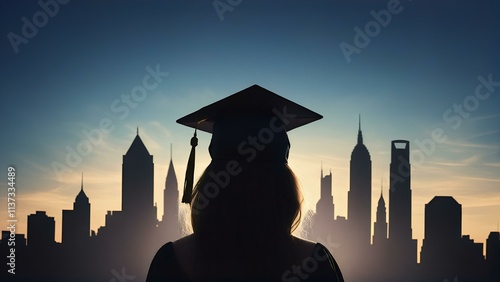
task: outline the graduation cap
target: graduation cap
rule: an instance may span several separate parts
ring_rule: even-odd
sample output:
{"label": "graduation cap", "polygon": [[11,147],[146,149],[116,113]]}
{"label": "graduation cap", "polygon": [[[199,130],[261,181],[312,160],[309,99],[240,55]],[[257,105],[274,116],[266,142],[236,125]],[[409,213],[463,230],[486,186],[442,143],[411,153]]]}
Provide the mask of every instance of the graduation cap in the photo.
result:
{"label": "graduation cap", "polygon": [[239,162],[264,162],[287,163],[288,153],[290,147],[287,132],[291,130],[322,118],[323,116],[257,85],[253,85],[247,88],[202,108],[177,120],[179,124],[194,128],[195,132],[191,142],[192,149],[189,157],[184,188],[183,203],[190,203],[193,186],[194,171],[195,149],[198,143],[196,130],[204,131],[212,134],[212,138],[209,148],[209,152],[213,161],[226,161],[235,160]]}

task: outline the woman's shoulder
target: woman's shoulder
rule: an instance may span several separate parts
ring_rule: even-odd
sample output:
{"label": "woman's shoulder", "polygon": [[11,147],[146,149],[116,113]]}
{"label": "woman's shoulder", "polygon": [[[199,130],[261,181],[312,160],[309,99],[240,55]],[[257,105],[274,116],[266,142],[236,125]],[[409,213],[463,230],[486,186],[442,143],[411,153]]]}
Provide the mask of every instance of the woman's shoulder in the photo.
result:
{"label": "woman's shoulder", "polygon": [[186,273],[192,273],[194,266],[193,264],[195,256],[195,240],[193,234],[186,236],[181,238],[173,242],[173,249],[176,250],[175,257],[179,264],[182,270]]}
{"label": "woman's shoulder", "polygon": [[[294,237],[294,241],[299,251],[299,253],[302,258],[301,264],[299,266],[305,276],[309,277],[308,281],[344,281],[339,267],[333,256],[327,248],[320,243],[310,241],[296,237]],[[285,280],[288,281],[296,281],[294,280]],[[304,276],[299,278],[304,278]]]}
{"label": "woman's shoulder", "polygon": [[190,234],[190,235],[185,236],[173,242],[169,242],[176,248],[179,249],[192,249],[194,246],[194,234]]}
{"label": "woman's shoulder", "polygon": [[310,256],[312,254],[318,243],[304,239],[298,237],[292,236],[292,241],[296,249],[298,254],[302,257]]}
{"label": "woman's shoulder", "polygon": [[151,263],[146,282],[167,281],[187,281],[186,271],[185,266],[181,264],[182,258],[186,255],[184,252],[186,246],[188,246],[187,241],[183,238],[176,241],[166,243],[158,250]]}

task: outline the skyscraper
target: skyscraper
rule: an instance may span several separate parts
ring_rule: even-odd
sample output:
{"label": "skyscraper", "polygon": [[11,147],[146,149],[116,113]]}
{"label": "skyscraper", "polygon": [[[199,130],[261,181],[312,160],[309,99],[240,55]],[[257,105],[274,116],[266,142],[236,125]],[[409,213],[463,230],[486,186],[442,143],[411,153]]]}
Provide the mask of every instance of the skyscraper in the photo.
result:
{"label": "skyscraper", "polygon": [[[163,229],[169,236],[174,237],[180,237],[180,229],[178,216],[179,206],[179,196],[178,183],[172,159],[172,149],[170,150],[171,157],[165,183],[165,187],[163,195],[164,204],[162,220],[161,224]],[[173,240],[178,238],[172,238]]]}
{"label": "skyscraper", "polygon": [[382,190],[381,188],[381,193],[378,202],[376,214],[376,221],[374,224],[374,226],[373,245],[376,245],[385,244],[387,240],[387,227],[388,227],[387,223],[386,206],[384,198],[383,197]]}
{"label": "skyscraper", "polygon": [[462,235],[462,206],[452,196],[435,196],[429,203],[425,205],[425,236],[423,243],[421,254],[421,263],[422,269],[426,276],[429,280],[442,279],[442,277],[456,277],[460,281],[491,281],[489,280],[484,280],[486,273],[486,268],[484,267],[483,244],[474,242],[469,235]]}
{"label": "skyscraper", "polygon": [[436,196],[430,202],[425,205],[425,236],[423,243],[421,254],[421,263],[428,273],[438,275],[454,275],[458,265],[458,258],[461,251],[461,242],[462,232],[461,228],[462,212],[462,206],[452,196]]}
{"label": "skyscraper", "polygon": [[389,239],[394,240],[411,239],[412,235],[411,222],[411,193],[410,182],[411,176],[409,158],[409,141],[403,140],[392,141],[391,153],[390,176],[389,203]]}
{"label": "skyscraper", "polygon": [[106,226],[98,229],[99,245],[109,251],[100,259],[113,263],[106,267],[114,265],[126,265],[128,271],[139,277],[145,276],[144,272],[155,252],[159,247],[160,238],[166,238],[157,232],[158,228],[157,210],[154,201],[154,168],[153,157],[149,152],[139,135],[139,130],[123,158],[122,171],[122,211],[109,211],[106,215]]}
{"label": "skyscraper", "polygon": [[80,191],[76,197],[73,206],[73,210],[63,210],[62,213],[62,240],[63,244],[75,245],[84,243],[89,238],[90,230],[90,210],[91,206],[89,202],[89,199],[86,195],[83,188],[83,172],[82,174],[81,187]]}
{"label": "skyscraper", "polygon": [[148,226],[155,225],[157,221],[156,208],[154,205],[154,188],[153,184],[154,174],[154,169],[153,156],[149,154],[148,150],[141,139],[137,129],[137,134],[130,147],[123,157],[122,172],[122,208],[123,216],[128,220],[131,225],[136,224],[144,225]]}
{"label": "skyscraper", "polygon": [[486,261],[488,268],[489,276],[495,280],[491,281],[500,281],[500,268],[498,267],[500,264],[500,232],[496,231],[497,232],[490,232],[490,233],[486,241]]}
{"label": "skyscraper", "polygon": [[496,232],[491,231],[486,241],[487,246],[486,247],[486,261],[492,265],[500,265],[500,232],[496,231]]}
{"label": "skyscraper", "polygon": [[363,143],[363,139],[360,119],[359,122],[357,143],[352,152],[350,164],[350,189],[348,193],[348,219],[352,241],[357,244],[362,244],[369,245],[371,240],[371,180],[372,174],[371,159],[369,151]]}
{"label": "skyscraper", "polygon": [[38,249],[51,248],[55,243],[55,221],[53,217],[48,217],[45,211],[36,211],[36,213],[28,215],[28,232],[27,236],[28,240],[27,243],[29,248],[34,249]]}
{"label": "skyscraper", "polygon": [[334,208],[332,192],[332,175],[331,170],[328,175],[324,176],[323,173],[323,168],[321,168],[320,185],[320,198],[316,205],[316,212],[313,218],[312,235],[310,239],[324,243],[332,239],[332,235],[334,219]]}
{"label": "skyscraper", "polygon": [[334,207],[332,191],[332,175],[331,170],[328,175],[323,176],[323,169],[321,169],[321,177],[320,194],[320,198],[316,205],[316,213],[322,218],[319,220],[334,220]]}
{"label": "skyscraper", "polygon": [[389,242],[391,245],[391,250],[395,252],[394,255],[401,258],[401,263],[405,264],[416,264],[416,240],[412,240],[411,214],[412,203],[410,183],[411,179],[410,150],[410,142],[405,140],[395,140],[391,142],[390,184],[389,195]]}

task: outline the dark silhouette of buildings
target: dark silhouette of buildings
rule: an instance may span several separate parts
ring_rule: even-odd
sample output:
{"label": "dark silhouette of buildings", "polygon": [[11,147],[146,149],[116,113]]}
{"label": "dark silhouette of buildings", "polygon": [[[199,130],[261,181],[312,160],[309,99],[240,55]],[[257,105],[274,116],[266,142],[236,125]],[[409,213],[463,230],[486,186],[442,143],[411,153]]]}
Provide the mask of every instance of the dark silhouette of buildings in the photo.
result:
{"label": "dark silhouette of buildings", "polygon": [[[320,193],[309,238],[322,243],[333,253],[347,281],[500,281],[500,232],[491,232],[486,242],[486,261],[483,254],[483,244],[476,243],[467,235],[461,235],[461,205],[450,196],[439,196],[432,199],[425,207],[425,236],[422,247],[420,264],[416,264],[416,240],[412,239],[411,216],[411,169],[409,155],[409,141],[397,140],[391,142],[389,209],[387,217],[386,202],[382,193],[378,199],[372,244],[370,244],[370,221],[365,219],[371,215],[371,160],[359,126],[358,141],[351,155],[350,169],[350,187],[348,195],[348,217],[335,215],[334,196],[332,192],[332,173],[324,175],[321,167]],[[27,242],[23,234],[15,234],[17,263],[16,272],[17,281],[143,281],[152,258],[162,244],[180,238],[182,234],[178,220],[179,198],[178,184],[171,153],[163,194],[164,208],[161,222],[157,221],[156,206],[153,201],[153,182],[154,168],[153,159],[138,133],[123,158],[122,183],[122,211],[108,211],[105,217],[105,224],[90,236],[90,201],[83,190],[83,177],[80,191],[75,199],[72,210],[63,210],[62,245],[55,242],[55,220],[42,211],[28,215]],[[3,230],[0,245],[1,282],[7,272],[10,232]]]}
{"label": "dark silhouette of buildings", "polygon": [[[363,139],[360,121],[359,122],[357,143],[352,151],[350,165],[350,189],[348,193],[348,219],[344,216],[338,216],[335,218],[332,191],[332,174],[323,176],[323,169],[321,172],[321,188],[320,199],[317,204],[313,228],[310,239],[318,241],[331,248],[331,251],[336,254],[336,258],[339,264],[344,265],[343,270],[345,280],[352,280],[359,277],[355,269],[360,267],[364,268],[370,263],[366,253],[371,241],[371,158],[367,148],[363,143]],[[351,261],[357,261],[356,265],[352,264]]]}
{"label": "dark silhouette of buildings", "polygon": [[412,207],[411,182],[410,147],[410,142],[405,140],[395,140],[391,142],[390,184],[389,195],[389,234],[388,243],[390,247],[391,256],[400,258],[399,261],[400,269],[405,269],[415,267],[417,260],[417,241],[412,239],[411,215]]}
{"label": "dark silhouette of buildings", "polygon": [[154,202],[154,188],[153,184],[154,176],[154,169],[153,156],[149,154],[147,149],[139,135],[139,131],[137,128],[137,134],[130,147],[123,157],[122,172],[122,213],[131,226],[151,226],[157,224],[157,211]]}
{"label": "dark silhouette of buildings", "polygon": [[[387,217],[386,203],[382,192],[378,200],[372,244],[363,244],[365,236],[360,236],[360,229],[369,230],[370,222],[359,223],[359,215],[363,214],[365,206],[359,204],[363,198],[356,192],[361,183],[371,183],[371,163],[369,153],[363,143],[361,129],[358,129],[358,142],[351,156],[351,180],[348,204],[349,219],[339,216],[334,220],[333,198],[331,194],[331,174],[325,177],[321,173],[321,195],[316,208],[310,239],[319,241],[329,247],[339,264],[347,281],[489,281],[498,274],[491,266],[488,273],[482,251],[482,244],[476,243],[467,235],[461,235],[461,206],[450,196],[435,197],[426,207],[424,244],[422,248],[421,263],[417,265],[417,241],[412,238],[412,222],[411,217],[412,203],[410,149],[410,142],[405,140],[395,140],[391,142],[390,184],[389,195],[389,216]],[[498,233],[491,236],[492,253],[496,252],[497,258],[493,253],[490,265],[497,264],[498,250]],[[372,188],[365,188],[365,192]]]}
{"label": "dark silhouette of buildings", "polygon": [[138,129],[137,134],[123,158],[122,171],[122,211],[108,211],[105,218],[106,224],[98,229],[95,248],[108,250],[100,266],[103,273],[112,269],[117,269],[127,265],[128,272],[133,274],[141,280],[146,274],[151,258],[156,250],[161,246],[161,237],[158,231],[157,209],[154,203],[154,168],[153,157],[147,149],[139,135]]}
{"label": "dark silhouette of buildings", "polygon": [[458,257],[461,251],[459,248],[461,242],[462,216],[461,211],[462,207],[453,197],[447,196],[435,196],[429,203],[425,205],[425,236],[423,243],[421,254],[421,264],[425,269],[427,273],[436,276],[436,278],[443,277],[453,277],[457,275]]}
{"label": "dark silhouette of buildings", "polygon": [[347,216],[349,224],[350,234],[352,241],[366,246],[367,248],[370,244],[371,238],[371,181],[372,175],[371,158],[368,150],[363,143],[363,138],[361,128],[361,121],[359,120],[357,143],[352,152],[350,163],[350,188],[348,194],[348,214]]}
{"label": "dark silhouette of buildings", "polygon": [[47,249],[52,247],[55,243],[55,222],[54,217],[48,217],[45,211],[36,211],[36,213],[28,215],[28,226],[27,243],[30,248],[39,249]]}
{"label": "dark silhouette of buildings", "polygon": [[90,225],[91,205],[88,198],[85,193],[83,187],[83,172],[82,174],[81,187],[80,191],[76,197],[73,206],[73,210],[62,210],[62,244],[75,245],[85,243],[89,240],[90,236]]}
{"label": "dark silhouette of buildings", "polygon": [[[16,234],[9,230],[5,231],[2,231],[1,235],[0,248],[0,280],[5,276],[9,277],[8,279],[12,279],[12,275],[17,275],[20,273],[26,272],[29,270],[30,264],[28,264],[27,245],[26,238],[24,234]],[[14,252],[11,252],[12,248],[16,248]],[[6,279],[1,281],[12,281]],[[14,270],[11,269],[15,266]],[[13,258],[15,260],[10,260]]]}
{"label": "dark silhouette of buildings", "polygon": [[161,227],[161,233],[165,235],[167,239],[168,238],[177,238],[181,236],[181,229],[178,216],[179,216],[179,196],[178,183],[172,159],[172,148],[170,154],[171,156],[168,171],[166,177],[165,183],[165,187],[163,195],[164,204],[162,220],[159,226]]}
{"label": "dark silhouette of buildings", "polygon": [[336,217],[335,216],[335,213],[333,197],[332,192],[332,175],[331,170],[328,175],[323,176],[323,169],[321,169],[321,194],[320,199],[317,204],[316,209],[322,211],[322,214],[326,215],[332,218]]}
{"label": "dark silhouette of buildings", "polygon": [[486,242],[486,261],[489,275],[496,281],[500,281],[500,232],[496,231],[497,232],[490,232]]}
{"label": "dark silhouette of buildings", "polygon": [[373,246],[374,245],[386,245],[387,243],[387,230],[388,226],[387,221],[386,206],[385,201],[383,197],[382,190],[384,188],[381,188],[381,192],[377,207],[376,214],[376,220],[374,224]]}
{"label": "dark silhouette of buildings", "polygon": [[460,277],[459,281],[480,281],[486,278],[482,244],[476,243],[467,235],[462,236],[462,206],[452,196],[435,196],[429,203],[425,205],[425,236],[423,243],[421,254],[421,271],[427,279],[440,280],[447,278]]}
{"label": "dark silhouette of buildings", "polygon": [[458,257],[458,274],[457,276],[462,278],[462,281],[483,281],[487,278],[486,273],[486,268],[485,261],[483,253],[483,243],[475,243],[473,239],[470,238],[470,235],[463,235],[461,239],[461,243],[459,247],[460,251]]}
{"label": "dark silhouette of buildings", "polygon": [[[315,225],[313,229],[315,233],[315,237],[322,238],[327,238],[330,233],[332,232],[331,228],[331,224],[334,219],[334,207],[332,191],[332,176],[331,172],[327,175],[324,176],[323,172],[323,168],[321,168],[320,187],[320,198],[316,205],[316,213],[314,221]],[[330,224],[321,224],[326,222]],[[321,223],[318,225],[315,223]]]}

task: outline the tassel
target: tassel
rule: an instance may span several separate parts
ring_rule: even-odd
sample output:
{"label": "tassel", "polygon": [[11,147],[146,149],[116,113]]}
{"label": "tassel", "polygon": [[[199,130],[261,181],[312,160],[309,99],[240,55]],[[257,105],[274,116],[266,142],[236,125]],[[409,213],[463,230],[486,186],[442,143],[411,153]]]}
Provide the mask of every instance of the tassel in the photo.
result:
{"label": "tassel", "polygon": [[190,143],[192,147],[188,161],[185,179],[183,196],[182,199],[182,203],[191,203],[194,179],[195,159],[195,148],[198,144],[197,134],[195,129],[194,135],[191,139]]}

